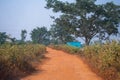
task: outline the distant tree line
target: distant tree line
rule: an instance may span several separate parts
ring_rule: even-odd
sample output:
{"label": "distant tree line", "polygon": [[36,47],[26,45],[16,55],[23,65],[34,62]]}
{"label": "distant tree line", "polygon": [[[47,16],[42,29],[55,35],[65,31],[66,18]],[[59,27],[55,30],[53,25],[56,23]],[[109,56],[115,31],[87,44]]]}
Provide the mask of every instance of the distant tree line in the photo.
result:
{"label": "distant tree line", "polygon": [[50,44],[64,44],[69,41],[74,41],[75,39],[71,34],[70,36],[68,32],[67,34],[67,32],[64,28],[58,27],[54,25],[53,24],[50,30],[47,30],[47,27],[43,26],[44,27],[37,27],[32,30],[30,34],[31,36],[31,40],[33,41],[27,41],[25,40],[27,35],[27,30],[23,29],[25,30],[21,30],[21,35],[20,33],[21,38],[22,39],[18,40],[15,38],[10,37],[6,32],[0,32],[0,44],[8,43],[15,44],[24,44],[28,43],[39,44],[49,45]]}
{"label": "distant tree line", "polygon": [[27,32],[26,30],[21,30],[21,40],[17,40],[16,38],[13,38],[5,32],[0,32],[0,45],[3,44],[7,43],[18,44],[24,44],[25,42],[26,37],[27,35],[26,36]]}

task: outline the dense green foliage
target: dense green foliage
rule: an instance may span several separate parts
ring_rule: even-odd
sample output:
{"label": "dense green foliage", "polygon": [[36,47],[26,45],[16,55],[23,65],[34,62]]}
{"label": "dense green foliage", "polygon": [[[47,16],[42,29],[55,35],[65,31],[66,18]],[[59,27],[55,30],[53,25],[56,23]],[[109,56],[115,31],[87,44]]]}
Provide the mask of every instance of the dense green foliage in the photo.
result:
{"label": "dense green foliage", "polygon": [[65,27],[63,29],[61,26],[57,25],[52,25],[50,30],[50,34],[51,38],[50,42],[54,44],[64,44],[71,41],[74,41],[75,39],[76,38],[72,37],[73,36],[69,34]]}
{"label": "dense green foliage", "polygon": [[50,38],[49,34],[50,36],[49,32],[46,27],[38,27],[34,29],[31,31],[31,38],[33,42],[34,43],[38,43],[46,45],[50,44],[49,43],[49,38]]}
{"label": "dense green foliage", "polygon": [[13,80],[13,78],[17,77],[18,79],[20,73],[21,74],[25,74],[35,70],[36,69],[32,66],[32,62],[37,61],[39,61],[43,56],[46,51],[46,50],[45,46],[36,44],[37,45],[32,44],[24,45],[16,45],[2,44],[4,45],[0,46],[0,80]]}
{"label": "dense green foliage", "polygon": [[[120,21],[120,6],[115,4],[111,2],[109,2],[105,4],[100,5],[95,4],[96,0],[75,0],[75,2],[71,3],[67,2],[63,2],[58,0],[46,0],[47,4],[46,3],[46,8],[49,9],[51,8],[54,12],[59,12],[63,13],[59,18],[55,18],[54,20],[54,24],[57,26],[61,26],[59,27],[66,29],[70,36],[71,34],[81,38],[85,41],[86,45],[89,45],[90,41],[95,37],[97,37],[101,40],[109,38],[109,36],[113,34],[117,34],[118,32],[118,28]],[[63,34],[64,36],[64,33]]]}
{"label": "dense green foliage", "polygon": [[101,45],[102,44],[97,44],[89,46],[87,46],[83,48],[79,49],[65,45],[52,45],[52,49],[53,48],[65,51],[69,53],[71,53],[79,55],[84,58],[86,58],[84,59],[88,62],[92,69],[93,70],[99,75],[103,77],[106,80],[120,80],[120,42],[114,41],[110,42],[106,42],[105,44]]}

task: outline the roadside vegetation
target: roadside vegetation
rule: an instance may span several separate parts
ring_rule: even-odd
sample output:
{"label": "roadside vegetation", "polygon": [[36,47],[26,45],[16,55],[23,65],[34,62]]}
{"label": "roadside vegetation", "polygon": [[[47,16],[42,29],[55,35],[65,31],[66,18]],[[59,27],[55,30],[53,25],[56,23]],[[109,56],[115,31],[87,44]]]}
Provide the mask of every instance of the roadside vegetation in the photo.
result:
{"label": "roadside vegetation", "polygon": [[[119,33],[120,21],[120,5],[117,5],[112,2],[108,2],[104,4],[96,4],[96,0],[76,0],[73,2],[67,2],[56,0],[45,0],[46,4],[45,8],[47,9],[51,9],[53,12],[57,13],[61,13],[59,17],[53,16],[50,17],[53,19],[53,24],[52,24],[50,29],[48,30],[46,26],[41,27],[37,27],[35,28],[30,32],[31,40],[28,41],[26,40],[27,32],[25,29],[21,30],[21,38],[22,39],[18,40],[14,37],[12,37],[5,32],[0,32],[0,80],[14,80],[13,78],[19,74],[17,73],[29,73],[30,71],[34,71],[34,66],[32,66],[32,62],[41,60],[46,50],[45,46],[42,45],[50,45],[52,48],[65,51],[65,52],[73,54],[76,54],[84,58],[90,65],[92,69],[93,69],[106,80],[120,80],[120,42],[117,41],[107,42],[103,44],[98,44],[90,45],[90,42],[95,39],[99,40],[100,42],[108,40],[110,40],[110,37],[114,36],[118,36],[120,32]],[[66,45],[62,45],[60,44],[65,44],[68,42],[72,42],[77,41],[77,38],[81,38],[84,42],[86,46],[80,49],[75,47],[71,47]],[[54,44],[52,45],[49,44]]]}
{"label": "roadside vegetation", "polygon": [[49,45],[49,47],[57,50],[61,50],[68,53],[75,54],[78,52],[79,48],[66,45],[62,44],[63,45]]}
{"label": "roadside vegetation", "polygon": [[120,80],[120,42],[116,41],[111,41],[113,42],[107,42],[104,44],[96,44],[88,46],[86,46],[80,49],[73,47],[65,45],[52,45],[49,47],[53,47],[51,48],[62,50],[69,53],[76,54],[83,58],[89,65],[93,71],[94,71],[104,79],[107,80]]}
{"label": "roadside vegetation", "polygon": [[36,44],[30,44],[14,45],[8,44],[4,44],[0,46],[0,80],[14,80],[15,78],[19,78],[21,76],[28,74],[33,71],[35,71],[35,66],[32,65],[32,63],[36,61],[40,61],[42,57],[43,59],[44,55],[44,52],[45,54],[46,50],[45,46]]}

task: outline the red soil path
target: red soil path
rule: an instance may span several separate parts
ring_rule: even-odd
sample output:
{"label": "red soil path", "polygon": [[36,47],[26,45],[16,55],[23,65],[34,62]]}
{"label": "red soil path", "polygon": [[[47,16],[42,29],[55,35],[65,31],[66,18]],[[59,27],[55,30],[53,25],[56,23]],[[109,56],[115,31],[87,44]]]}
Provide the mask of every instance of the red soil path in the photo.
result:
{"label": "red soil path", "polygon": [[68,54],[62,51],[55,50],[50,48],[47,48],[48,54],[47,52],[46,57],[47,57],[49,58],[45,61],[44,62],[42,65],[38,65],[37,69],[39,70],[43,70],[41,71],[39,71],[22,79],[20,80],[102,80],[101,78],[91,71],[89,67],[79,58],[77,56]]}

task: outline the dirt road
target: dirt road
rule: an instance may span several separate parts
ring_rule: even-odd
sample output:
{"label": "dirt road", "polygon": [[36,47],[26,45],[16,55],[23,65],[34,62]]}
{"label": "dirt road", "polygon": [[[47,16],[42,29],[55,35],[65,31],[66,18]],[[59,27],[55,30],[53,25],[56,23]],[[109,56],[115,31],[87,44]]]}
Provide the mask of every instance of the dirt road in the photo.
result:
{"label": "dirt road", "polygon": [[91,71],[87,65],[79,58],[77,56],[68,54],[64,52],[56,50],[49,48],[47,48],[48,54],[47,52],[46,57],[47,57],[49,58],[45,61],[44,62],[43,64],[37,67],[39,71],[22,79],[20,80],[102,80],[101,78]]}

